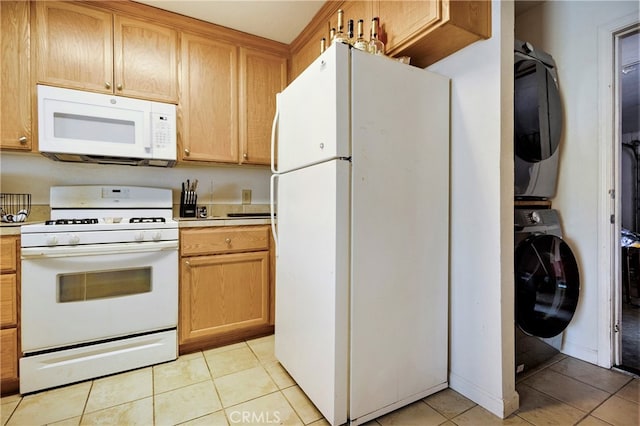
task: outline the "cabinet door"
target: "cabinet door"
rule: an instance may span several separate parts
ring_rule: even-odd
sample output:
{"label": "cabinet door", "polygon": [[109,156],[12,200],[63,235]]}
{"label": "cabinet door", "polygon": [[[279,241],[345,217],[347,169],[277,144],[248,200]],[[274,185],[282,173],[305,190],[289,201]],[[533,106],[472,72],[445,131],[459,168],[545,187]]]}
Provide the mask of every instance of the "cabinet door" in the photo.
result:
{"label": "cabinet door", "polygon": [[6,329],[0,330],[0,379],[4,380],[15,380],[18,378],[17,345],[17,328]]}
{"label": "cabinet door", "polygon": [[245,253],[183,258],[180,295],[180,344],[195,340],[269,324],[269,251]]}
{"label": "cabinet door", "polygon": [[25,1],[1,1],[0,6],[0,18],[2,31],[0,61],[0,148],[5,148],[29,151],[32,147],[31,140],[31,111],[30,74],[29,3]]}
{"label": "cabinet door", "polygon": [[441,1],[380,1],[378,5],[382,28],[381,31],[383,41],[386,43],[385,48],[387,52],[391,51],[400,43],[405,41],[442,18],[440,15]]}
{"label": "cabinet door", "polygon": [[280,56],[246,48],[240,48],[240,114],[239,118],[240,157],[241,164],[270,164],[271,152],[271,135],[272,125],[276,108],[276,94],[280,92],[287,86],[287,59]]}
{"label": "cabinet door", "polygon": [[107,93],[112,93],[113,75],[112,13],[72,3],[34,1],[36,14],[36,39],[37,81],[43,83]]}
{"label": "cabinet door", "polygon": [[194,161],[238,162],[237,95],[237,47],[233,44],[191,34],[182,33],[182,44],[180,111],[181,122],[179,137],[181,160]]}
{"label": "cabinet door", "polygon": [[115,15],[114,22],[115,94],[173,103],[177,103],[177,73],[178,35],[177,31],[171,28],[131,18]]}
{"label": "cabinet door", "polygon": [[11,326],[15,327],[17,324],[17,299],[16,274],[2,274],[0,277],[0,326],[4,327]]}
{"label": "cabinet door", "polygon": [[3,273],[6,272],[15,272],[17,269],[17,264],[18,237],[9,236],[0,237],[0,269]]}

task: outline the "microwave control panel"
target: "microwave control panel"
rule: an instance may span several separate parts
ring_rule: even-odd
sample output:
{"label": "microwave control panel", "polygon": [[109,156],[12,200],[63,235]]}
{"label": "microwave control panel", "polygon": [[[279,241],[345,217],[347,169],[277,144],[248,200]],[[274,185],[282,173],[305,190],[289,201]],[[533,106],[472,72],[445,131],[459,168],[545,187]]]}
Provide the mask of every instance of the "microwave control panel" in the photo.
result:
{"label": "microwave control panel", "polygon": [[176,155],[176,140],[175,115],[173,115],[162,113],[151,113],[151,122],[152,146],[149,148],[152,149],[154,158],[158,158],[175,159]]}

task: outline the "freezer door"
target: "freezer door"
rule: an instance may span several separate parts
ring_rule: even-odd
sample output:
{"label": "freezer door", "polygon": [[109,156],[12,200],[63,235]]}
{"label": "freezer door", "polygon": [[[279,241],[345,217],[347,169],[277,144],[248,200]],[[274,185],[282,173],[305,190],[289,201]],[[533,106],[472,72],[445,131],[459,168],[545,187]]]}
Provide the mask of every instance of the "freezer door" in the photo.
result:
{"label": "freezer door", "polygon": [[349,47],[338,42],[318,58],[278,96],[277,148],[278,172],[284,172],[337,157],[346,157],[350,156],[349,135]]}
{"label": "freezer door", "polygon": [[337,426],[347,421],[348,327],[349,231],[349,184],[350,162],[342,160],[335,160],[281,175],[278,180],[278,256],[276,260],[276,297],[275,356],[330,423]]}

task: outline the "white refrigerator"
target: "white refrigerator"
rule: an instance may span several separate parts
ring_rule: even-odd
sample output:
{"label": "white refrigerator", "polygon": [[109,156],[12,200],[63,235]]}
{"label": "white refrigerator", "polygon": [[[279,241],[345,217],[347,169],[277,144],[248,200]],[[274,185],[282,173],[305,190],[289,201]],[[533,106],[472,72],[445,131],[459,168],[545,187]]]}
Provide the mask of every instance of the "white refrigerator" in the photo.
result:
{"label": "white refrigerator", "polygon": [[272,144],[277,146],[277,163],[271,181],[272,212],[278,213],[273,235],[276,243],[276,285],[275,353],[278,360],[331,425],[363,423],[447,387],[448,347],[449,169],[449,78],[382,57],[370,55],[341,44],[333,44],[278,96]]}

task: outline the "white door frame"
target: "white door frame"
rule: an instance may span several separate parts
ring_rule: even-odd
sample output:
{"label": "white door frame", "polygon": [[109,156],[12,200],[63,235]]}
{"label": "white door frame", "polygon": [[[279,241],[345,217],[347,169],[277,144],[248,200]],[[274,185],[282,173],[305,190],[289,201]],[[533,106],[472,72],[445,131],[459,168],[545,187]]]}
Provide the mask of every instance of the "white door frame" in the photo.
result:
{"label": "white door frame", "polygon": [[618,71],[619,67],[616,62],[619,39],[633,27],[639,24],[638,15],[633,13],[601,26],[598,30],[598,104],[600,120],[599,133],[600,158],[599,169],[598,246],[598,281],[599,285],[598,294],[599,305],[598,314],[598,365],[609,368],[620,360],[620,333],[613,332],[620,319],[621,300],[620,282],[621,276],[619,240],[621,221],[620,217],[621,203],[617,196],[620,186],[620,120]]}

